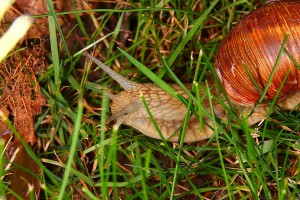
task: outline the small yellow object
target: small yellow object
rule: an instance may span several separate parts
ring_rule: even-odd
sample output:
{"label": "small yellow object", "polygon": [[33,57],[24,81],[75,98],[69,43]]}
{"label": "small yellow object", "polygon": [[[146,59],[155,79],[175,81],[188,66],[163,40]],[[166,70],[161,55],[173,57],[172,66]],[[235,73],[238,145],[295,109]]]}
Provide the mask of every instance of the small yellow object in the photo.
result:
{"label": "small yellow object", "polygon": [[1,20],[5,13],[12,4],[13,4],[14,0],[1,0],[0,3],[0,20]]}
{"label": "small yellow object", "polygon": [[[30,27],[33,21],[32,17],[22,15],[24,16],[22,16],[18,17],[13,23],[6,33],[3,36],[0,40],[0,62],[4,59],[9,52],[14,48],[17,43],[26,33]],[[1,20],[4,14],[13,2],[12,0],[1,0],[0,3],[0,20]]]}

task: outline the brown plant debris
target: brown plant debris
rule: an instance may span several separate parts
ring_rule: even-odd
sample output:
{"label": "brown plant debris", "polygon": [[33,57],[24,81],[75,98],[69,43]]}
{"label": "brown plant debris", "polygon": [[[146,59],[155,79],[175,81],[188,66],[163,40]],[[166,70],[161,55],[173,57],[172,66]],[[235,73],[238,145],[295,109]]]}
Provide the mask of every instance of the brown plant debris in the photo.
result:
{"label": "brown plant debris", "polygon": [[[33,145],[37,141],[34,132],[34,117],[40,112],[42,107],[46,102],[40,90],[40,87],[34,74],[43,70],[45,65],[43,57],[44,52],[41,52],[38,48],[33,48],[30,50],[26,49],[16,54],[14,54],[0,64],[0,84],[1,88],[0,99],[0,109],[7,117],[26,143]],[[4,122],[0,120],[0,128],[1,132],[0,135],[3,136],[10,132]],[[16,139],[13,139],[14,143],[18,143]]]}

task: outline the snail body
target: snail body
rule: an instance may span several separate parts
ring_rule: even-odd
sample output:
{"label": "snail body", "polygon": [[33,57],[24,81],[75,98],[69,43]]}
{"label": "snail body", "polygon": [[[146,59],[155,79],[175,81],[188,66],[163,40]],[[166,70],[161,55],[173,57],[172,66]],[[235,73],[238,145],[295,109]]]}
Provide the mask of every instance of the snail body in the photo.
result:
{"label": "snail body", "polygon": [[[122,124],[130,126],[138,130],[145,135],[158,139],[162,139],[161,138],[149,116],[149,115],[141,99],[141,95],[143,95],[148,106],[164,138],[170,142],[174,142],[178,141],[179,134],[178,130],[182,124],[185,115],[188,109],[178,100],[156,85],[151,83],[139,84],[128,80],[120,75],[86,52],[82,54],[86,56],[98,65],[121,85],[125,90],[116,95],[109,95],[112,100],[111,109],[112,116],[108,120],[108,122],[115,121],[115,126],[119,127]],[[204,116],[205,123],[203,126],[203,130],[199,135],[199,120],[195,115],[190,118],[186,132],[185,142],[192,142],[207,139],[213,134],[212,123],[210,119]],[[186,98],[189,98],[184,91],[177,85],[171,84],[170,86],[174,89],[181,95]],[[207,99],[203,105],[208,111],[209,107],[209,103]],[[218,113],[219,113],[218,118],[225,115],[220,108]],[[185,86],[191,88],[191,83]]]}
{"label": "snail body", "polygon": [[[286,81],[282,87],[277,104],[283,109],[292,110],[299,110],[300,98],[300,70],[296,67],[295,63],[300,63],[300,5],[299,1],[274,1],[254,11],[248,15],[238,24],[233,29],[221,44],[216,57],[215,66],[218,75],[230,99],[234,103],[233,107],[238,116],[245,116],[252,113],[247,119],[250,126],[265,118],[269,110],[268,105],[263,103],[254,109],[254,105],[261,97],[262,91],[269,86],[265,96],[265,100],[272,100],[276,95],[286,75],[287,77]],[[115,72],[95,58],[85,52],[83,54],[97,64],[121,85],[125,90],[116,95],[110,95],[112,100],[111,109],[112,115],[108,121],[115,121],[117,127],[123,124],[133,127],[146,135],[154,138],[161,139],[161,137],[150,118],[148,113],[141,99],[141,95],[143,95],[150,111],[154,118],[163,137],[170,142],[177,142],[179,138],[179,129],[183,122],[187,109],[181,102],[154,84],[139,84],[128,80]],[[188,122],[185,134],[184,142],[193,142],[206,139],[213,135],[215,127],[210,117],[203,115],[202,118],[203,123],[200,130],[200,123],[198,118],[193,115]],[[213,99],[212,101],[214,114],[218,119],[227,120],[228,116],[223,106]],[[289,34],[285,48],[289,55],[283,54],[280,59],[272,80],[269,80],[278,56],[280,48],[287,34]],[[211,109],[208,98],[203,100],[202,107],[209,113]],[[182,97],[188,98],[184,91],[177,85],[171,85]],[[222,99],[222,95],[218,93],[217,88],[211,82],[212,94]],[[252,78],[249,78],[247,67],[249,70]],[[185,86],[189,89],[192,85],[190,84]],[[259,50],[251,50],[251,48],[256,48]],[[262,33],[255,35],[259,31]],[[249,39],[249,37],[254,37],[254,39]],[[201,94],[205,97],[205,92]],[[292,61],[289,56],[293,57]]]}

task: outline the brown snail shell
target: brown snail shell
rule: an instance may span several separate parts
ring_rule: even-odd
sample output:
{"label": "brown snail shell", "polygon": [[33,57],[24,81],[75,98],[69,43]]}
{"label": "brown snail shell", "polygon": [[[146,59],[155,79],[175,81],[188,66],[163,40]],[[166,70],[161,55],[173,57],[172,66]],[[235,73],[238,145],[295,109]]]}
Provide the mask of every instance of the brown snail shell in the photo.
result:
{"label": "brown snail shell", "polygon": [[[260,92],[264,90],[269,79],[285,37],[288,35],[287,43],[284,47],[297,63],[300,63],[300,1],[291,0],[285,1],[274,1],[267,4],[245,16],[232,30],[226,38],[222,42],[217,53],[214,66],[221,81],[228,95],[233,102],[241,105],[250,106],[260,99],[261,94],[257,89],[253,81],[258,85]],[[279,99],[283,98],[300,90],[300,71],[286,53],[283,53],[278,64],[274,75],[264,99],[271,100],[274,98],[286,75],[289,71],[288,77],[280,93]],[[246,70],[245,67],[249,68],[253,80],[252,81]]]}

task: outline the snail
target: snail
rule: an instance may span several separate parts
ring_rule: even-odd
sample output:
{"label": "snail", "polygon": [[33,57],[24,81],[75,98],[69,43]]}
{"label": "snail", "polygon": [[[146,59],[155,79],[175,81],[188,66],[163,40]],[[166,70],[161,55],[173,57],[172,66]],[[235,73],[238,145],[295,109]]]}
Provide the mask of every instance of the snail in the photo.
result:
{"label": "snail", "polygon": [[[261,97],[268,101],[277,98],[277,109],[292,110],[299,111],[300,97],[300,71],[296,64],[300,62],[300,1],[289,0],[287,1],[272,1],[246,15],[231,31],[221,43],[215,58],[214,66],[218,76],[229,98],[233,108],[238,116],[248,116],[247,121],[250,126],[264,119],[270,109],[267,103],[263,102]],[[82,53],[98,65],[122,86],[125,90],[116,95],[109,95],[112,100],[111,109],[112,115],[108,121],[115,121],[117,127],[123,124],[133,127],[145,135],[158,139],[162,139],[154,125],[141,99],[142,94],[161,132],[162,136],[168,141],[177,142],[180,134],[178,130],[181,126],[188,108],[177,99],[156,85],[151,83],[141,84],[130,81],[120,75],[86,52]],[[188,122],[183,142],[194,142],[210,138],[214,133],[214,124],[210,117],[205,115],[201,116],[203,122],[201,130],[199,119],[193,114]],[[228,120],[228,115],[222,104],[213,99],[212,104],[214,115],[221,120]],[[219,91],[215,83],[211,81],[209,85],[212,94],[224,100],[227,105],[224,97]],[[208,97],[201,102],[203,107],[209,114],[211,109]],[[189,97],[178,85],[171,84],[169,85],[184,97]],[[191,90],[192,84],[187,84],[186,88]],[[208,95],[200,91],[202,96]],[[256,102],[261,104],[255,106]]]}

